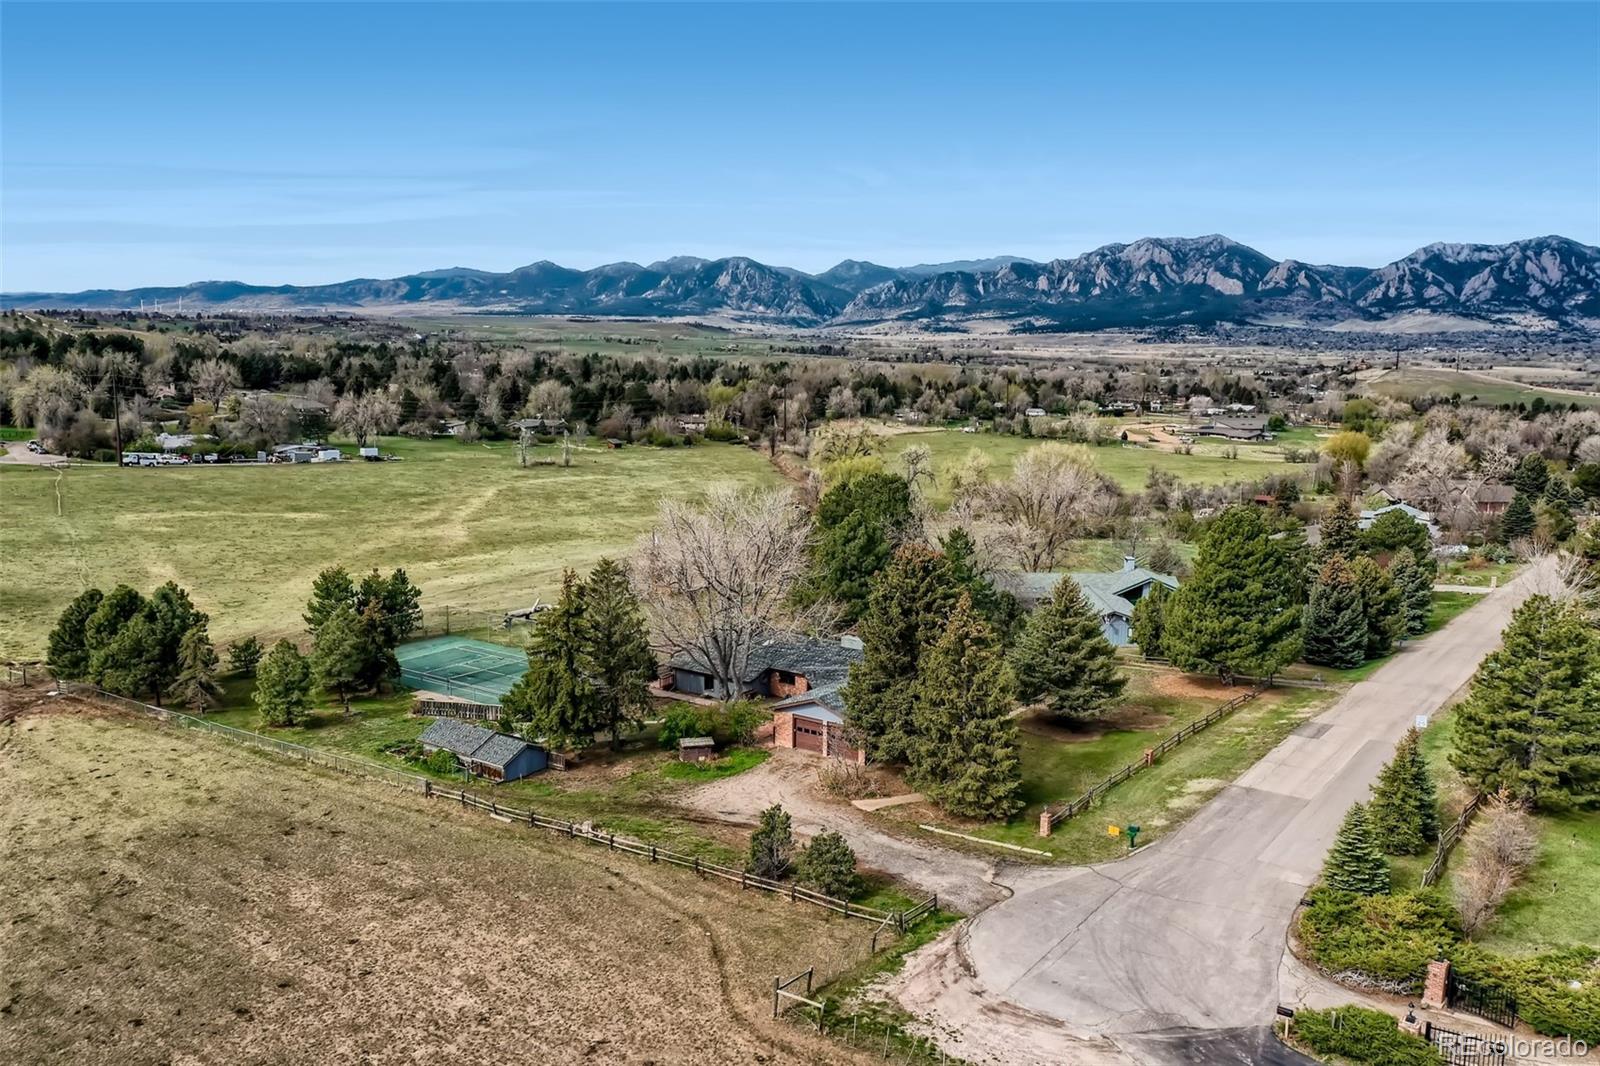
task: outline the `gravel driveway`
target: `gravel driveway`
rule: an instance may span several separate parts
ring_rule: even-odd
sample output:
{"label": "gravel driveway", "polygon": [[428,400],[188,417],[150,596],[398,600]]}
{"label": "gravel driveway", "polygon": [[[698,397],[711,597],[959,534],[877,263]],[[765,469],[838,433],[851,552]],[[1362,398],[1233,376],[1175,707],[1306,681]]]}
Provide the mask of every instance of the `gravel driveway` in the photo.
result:
{"label": "gravel driveway", "polygon": [[863,867],[887,873],[900,880],[939,895],[941,903],[972,914],[1008,896],[1007,890],[994,882],[998,864],[928,842],[909,842],[869,825],[865,815],[843,801],[828,797],[816,782],[821,761],[817,756],[778,748],[766,762],[744,773],[699,787],[677,800],[683,806],[732,822],[754,825],[760,811],[778,802],[791,814],[797,835],[809,836],[828,828],[839,832],[849,841]]}

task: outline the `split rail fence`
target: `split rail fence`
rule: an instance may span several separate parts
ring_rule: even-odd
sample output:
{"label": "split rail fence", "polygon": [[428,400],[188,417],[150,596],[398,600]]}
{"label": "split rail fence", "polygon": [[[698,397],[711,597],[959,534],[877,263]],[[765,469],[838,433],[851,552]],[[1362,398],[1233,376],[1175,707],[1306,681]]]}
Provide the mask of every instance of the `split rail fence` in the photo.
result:
{"label": "split rail fence", "polygon": [[1087,811],[1112,788],[1126,780],[1143,768],[1150,766],[1162,756],[1248,702],[1258,697],[1266,688],[1265,682],[1258,682],[1251,690],[1231,699],[1167,737],[1148,751],[1139,761],[1125,766],[1093,786],[1078,798],[1041,811],[1038,832],[1041,837],[1048,837],[1058,823]]}
{"label": "split rail fence", "polygon": [[656,862],[691,869],[703,878],[711,877],[815,906],[881,926],[892,926],[901,934],[937,907],[936,895],[904,910],[893,911],[835,898],[792,883],[781,882],[607,832],[588,823],[545,817],[531,810],[509,806],[462,789],[443,787],[427,777],[397,770],[364,759],[327,752],[224,725],[113,694],[92,685],[62,681],[61,691],[103,700],[139,713],[153,716],[172,725],[212,733],[232,741],[346,773],[369,777],[435,798],[488,813],[493,817],[555,832],[571,839],[580,839]]}
{"label": "split rail fence", "polygon": [[1454,822],[1441,833],[1433,860],[1425,870],[1421,878],[1421,886],[1425,888],[1434,885],[1442,875],[1452,849],[1470,824],[1484,797],[1480,794],[1473,798]]}

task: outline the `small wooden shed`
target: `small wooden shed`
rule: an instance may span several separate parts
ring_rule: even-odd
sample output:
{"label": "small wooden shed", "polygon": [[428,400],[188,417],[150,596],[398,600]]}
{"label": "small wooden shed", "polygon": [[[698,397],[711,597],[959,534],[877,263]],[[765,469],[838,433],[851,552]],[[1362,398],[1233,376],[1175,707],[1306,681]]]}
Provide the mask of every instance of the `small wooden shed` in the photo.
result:
{"label": "small wooden shed", "polygon": [[679,761],[691,763],[710,761],[717,757],[715,749],[714,739],[710,737],[687,737],[679,739]]}

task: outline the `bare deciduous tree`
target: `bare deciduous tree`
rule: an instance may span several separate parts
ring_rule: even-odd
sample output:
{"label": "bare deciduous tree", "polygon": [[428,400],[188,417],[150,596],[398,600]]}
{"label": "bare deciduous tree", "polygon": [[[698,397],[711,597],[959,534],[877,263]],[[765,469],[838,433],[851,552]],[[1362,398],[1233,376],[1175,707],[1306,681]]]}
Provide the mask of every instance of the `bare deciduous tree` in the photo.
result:
{"label": "bare deciduous tree", "polygon": [[631,573],[652,620],[656,643],[669,656],[683,656],[715,679],[723,692],[736,696],[754,647],[777,632],[815,627],[823,620],[824,607],[797,608],[792,595],[810,567],[811,520],[789,491],[759,492],[725,485],[713,487],[702,504],[663,501],[655,528],[641,540]]}
{"label": "bare deciduous tree", "polygon": [[335,425],[354,438],[358,447],[364,447],[371,436],[393,431],[399,419],[399,405],[391,396],[381,392],[371,392],[358,396],[347,395],[339,400],[333,414]]}
{"label": "bare deciduous tree", "polygon": [[1016,460],[1010,477],[983,490],[979,510],[1002,523],[1009,534],[1008,552],[1023,569],[1048,571],[1063,557],[1070,541],[1081,533],[1087,520],[1095,513],[1098,498],[1104,491],[1088,449],[1078,445],[1045,443],[1028,450]]}
{"label": "bare deciduous tree", "polygon": [[241,386],[241,378],[234,364],[218,359],[207,359],[198,363],[191,371],[194,395],[220,408],[224,400]]}
{"label": "bare deciduous tree", "polygon": [[1471,937],[1486,927],[1510,892],[1534,862],[1537,850],[1537,837],[1531,817],[1520,805],[1498,796],[1490,799],[1464,838],[1465,860],[1455,878],[1454,892],[1464,931]]}

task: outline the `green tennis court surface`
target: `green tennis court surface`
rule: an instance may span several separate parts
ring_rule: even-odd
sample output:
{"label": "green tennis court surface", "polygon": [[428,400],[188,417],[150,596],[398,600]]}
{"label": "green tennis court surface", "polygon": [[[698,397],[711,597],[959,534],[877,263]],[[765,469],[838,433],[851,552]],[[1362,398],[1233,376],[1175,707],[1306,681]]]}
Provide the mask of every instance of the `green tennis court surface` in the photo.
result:
{"label": "green tennis court surface", "polygon": [[522,649],[455,636],[442,636],[401,645],[395,650],[401,669],[402,682],[412,688],[496,705],[528,668],[527,655]]}

